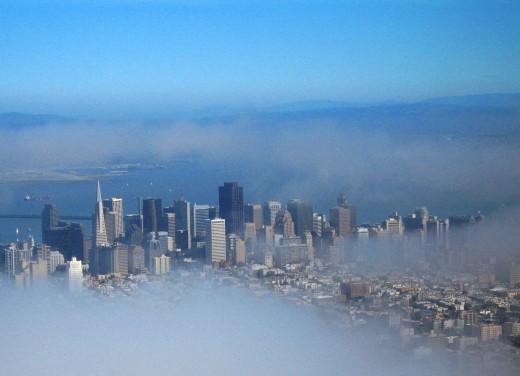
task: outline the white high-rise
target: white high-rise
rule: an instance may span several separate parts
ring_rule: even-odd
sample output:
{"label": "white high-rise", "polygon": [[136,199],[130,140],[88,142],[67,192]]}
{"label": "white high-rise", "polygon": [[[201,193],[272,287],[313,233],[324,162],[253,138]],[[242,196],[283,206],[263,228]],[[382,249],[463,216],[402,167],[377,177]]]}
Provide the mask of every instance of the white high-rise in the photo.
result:
{"label": "white high-rise", "polygon": [[217,218],[212,220],[208,219],[205,221],[206,243],[206,263],[211,264],[214,262],[220,262],[226,260],[226,246],[225,223],[224,219]]}
{"label": "white high-rise", "polygon": [[58,265],[63,265],[65,264],[64,255],[57,251],[52,251],[48,253],[46,258],[47,262],[48,270],[49,273],[53,273],[55,272]]}
{"label": "white high-rise", "polygon": [[67,263],[68,285],[70,292],[78,292],[82,291],[83,287],[83,279],[82,264],[81,260],[76,260],[76,257],[73,257],[71,261]]}

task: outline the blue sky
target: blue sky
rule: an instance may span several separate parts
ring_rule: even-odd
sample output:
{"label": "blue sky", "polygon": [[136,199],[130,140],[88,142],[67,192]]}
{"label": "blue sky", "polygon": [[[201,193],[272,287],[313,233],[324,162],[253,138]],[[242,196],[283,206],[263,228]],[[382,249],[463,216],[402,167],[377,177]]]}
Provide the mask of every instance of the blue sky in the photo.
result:
{"label": "blue sky", "polygon": [[45,1],[0,1],[0,112],[13,111],[84,115],[97,111],[101,114],[159,114],[206,106],[263,106],[278,103],[316,99],[362,102],[394,100],[411,101],[438,96],[515,92],[520,92],[520,1],[405,1],[157,1]]}

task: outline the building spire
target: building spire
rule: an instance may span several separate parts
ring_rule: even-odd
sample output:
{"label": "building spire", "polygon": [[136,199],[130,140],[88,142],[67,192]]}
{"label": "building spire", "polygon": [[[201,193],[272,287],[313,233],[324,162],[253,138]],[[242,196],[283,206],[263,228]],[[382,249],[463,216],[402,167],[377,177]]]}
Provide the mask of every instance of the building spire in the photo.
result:
{"label": "building spire", "polygon": [[101,194],[100,183],[98,179],[97,184],[97,198],[96,202],[102,202],[102,198]]}
{"label": "building spire", "polygon": [[102,199],[100,186],[100,182],[98,180],[97,189],[97,195],[95,208],[93,220],[93,246],[96,246],[107,243],[106,225],[105,224]]}

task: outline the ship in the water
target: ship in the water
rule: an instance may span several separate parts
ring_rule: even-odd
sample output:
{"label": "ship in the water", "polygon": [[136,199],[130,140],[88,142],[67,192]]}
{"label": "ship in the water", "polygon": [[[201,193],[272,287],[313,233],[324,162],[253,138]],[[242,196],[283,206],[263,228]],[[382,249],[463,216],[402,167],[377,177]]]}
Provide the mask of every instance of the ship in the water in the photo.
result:
{"label": "ship in the water", "polygon": [[49,195],[45,195],[31,196],[27,194],[24,198],[24,201],[46,201],[50,199],[50,197]]}

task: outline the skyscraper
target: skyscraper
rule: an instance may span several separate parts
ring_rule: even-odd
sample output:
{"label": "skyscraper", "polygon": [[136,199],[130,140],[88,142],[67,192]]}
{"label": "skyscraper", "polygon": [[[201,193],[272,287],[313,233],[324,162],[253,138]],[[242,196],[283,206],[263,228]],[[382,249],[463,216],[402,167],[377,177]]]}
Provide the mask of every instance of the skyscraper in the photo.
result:
{"label": "skyscraper", "polygon": [[246,204],[244,207],[244,221],[248,223],[254,223],[256,229],[260,229],[262,225],[262,209],[261,205],[251,204]]}
{"label": "skyscraper", "polygon": [[123,203],[121,198],[111,198],[103,200],[103,206],[111,212],[115,213],[115,237],[117,238],[124,234],[123,225]]}
{"label": "skyscraper", "polygon": [[103,207],[100,186],[100,184],[98,180],[97,189],[97,195],[95,207],[95,212],[94,212],[92,224],[93,224],[93,229],[92,233],[93,237],[93,247],[103,244],[107,244],[107,238],[106,229],[103,211]]}
{"label": "skyscraper", "polygon": [[242,237],[244,229],[244,215],[243,192],[243,187],[239,186],[237,182],[226,182],[223,186],[219,187],[219,206],[221,218],[225,220],[226,229],[226,233],[234,233]]}
{"label": "skyscraper", "polygon": [[180,244],[184,244],[186,248],[183,249],[191,249],[191,236],[192,238],[191,229],[191,217],[190,202],[186,201],[183,194],[179,200],[174,200],[175,216],[175,223],[176,243],[178,247]]}
{"label": "skyscraper", "polygon": [[351,233],[352,233],[353,227],[351,221],[351,213],[350,208],[346,207],[335,207],[330,209],[329,215],[330,225],[336,230],[336,234],[341,237],[344,237]]}
{"label": "skyscraper", "polygon": [[313,230],[313,204],[309,202],[304,202],[298,199],[290,200],[287,205],[287,209],[291,214],[294,225],[294,231],[297,236],[302,236],[306,230],[311,231]]}
{"label": "skyscraper", "polygon": [[67,267],[68,280],[69,292],[76,293],[82,291],[83,287],[83,281],[82,262],[74,257],[68,262]]}
{"label": "skyscraper", "polygon": [[275,221],[276,215],[281,209],[281,203],[277,201],[266,201],[263,205],[263,224],[266,226],[273,226],[275,225]]}
{"label": "skyscraper", "polygon": [[205,236],[205,220],[210,218],[209,214],[210,210],[210,205],[195,205],[193,206],[192,227],[193,230],[192,235],[194,238],[203,239]]}
{"label": "skyscraper", "polygon": [[58,226],[59,218],[59,213],[55,205],[50,204],[46,204],[43,210],[41,215],[42,221],[42,239],[44,244],[48,244],[48,231],[53,228]]}
{"label": "skyscraper", "polygon": [[160,230],[160,226],[162,219],[162,203],[161,199],[155,198],[147,198],[142,201],[143,227],[144,234],[146,235],[151,232],[155,233]]}
{"label": "skyscraper", "polygon": [[211,264],[214,262],[220,262],[226,260],[226,236],[225,232],[226,224],[224,219],[216,218],[218,219],[207,219],[205,223],[206,231],[206,263]]}

